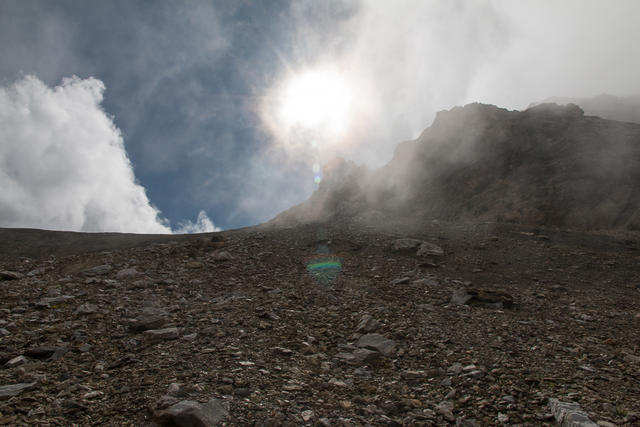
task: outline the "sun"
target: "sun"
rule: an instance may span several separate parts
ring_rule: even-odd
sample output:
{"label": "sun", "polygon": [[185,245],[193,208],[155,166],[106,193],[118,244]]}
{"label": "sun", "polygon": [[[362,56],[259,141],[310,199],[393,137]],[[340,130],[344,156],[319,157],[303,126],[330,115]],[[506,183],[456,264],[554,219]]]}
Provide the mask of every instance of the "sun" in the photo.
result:
{"label": "sun", "polygon": [[293,76],[281,88],[279,115],[281,122],[289,128],[301,128],[305,130],[323,133],[334,136],[343,131],[349,124],[351,104],[351,88],[346,78],[337,70],[329,68],[318,68],[304,71]]}

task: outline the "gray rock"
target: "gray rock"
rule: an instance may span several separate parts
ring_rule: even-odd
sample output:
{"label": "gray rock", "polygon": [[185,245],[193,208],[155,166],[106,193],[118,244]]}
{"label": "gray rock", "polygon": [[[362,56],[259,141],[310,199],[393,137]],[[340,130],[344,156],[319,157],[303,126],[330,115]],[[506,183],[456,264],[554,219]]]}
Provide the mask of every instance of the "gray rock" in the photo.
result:
{"label": "gray rock", "polygon": [[149,330],[157,329],[161,327],[165,324],[165,320],[163,316],[159,315],[149,315],[134,319],[129,321],[129,329],[134,332],[143,332]]}
{"label": "gray rock", "polygon": [[170,328],[149,330],[144,331],[143,336],[148,340],[152,342],[171,340],[179,338],[179,329],[175,327]]}
{"label": "gray rock", "polygon": [[340,352],[342,353],[336,353],[335,358],[340,360],[344,362],[351,363],[357,362],[357,358],[354,354],[350,353]]}
{"label": "gray rock", "polygon": [[48,308],[54,305],[61,304],[76,297],[69,295],[60,295],[62,296],[50,297],[46,297],[41,299],[34,304],[38,308]]}
{"label": "gray rock", "polygon": [[21,394],[22,392],[31,390],[35,388],[37,384],[37,381],[30,383],[23,383],[11,385],[0,386],[0,400],[6,400],[14,396]]}
{"label": "gray rock", "polygon": [[154,417],[158,422],[183,427],[207,427],[219,425],[228,415],[228,412],[219,399],[212,399],[203,405],[195,401],[185,400],[181,401],[165,409],[154,412]]}
{"label": "gray rock", "polygon": [[397,285],[409,283],[411,280],[411,278],[407,277],[402,277],[397,279],[396,279],[391,282],[391,285]]}
{"label": "gray rock", "polygon": [[7,336],[11,334],[8,330],[4,328],[0,328],[0,336]]}
{"label": "gray rock", "polygon": [[472,299],[472,295],[468,294],[466,290],[467,289],[457,289],[453,294],[450,300],[450,304],[459,305],[464,305]]}
{"label": "gray rock", "polygon": [[0,271],[0,281],[7,280],[18,280],[23,278],[24,276],[23,274],[16,272],[4,270],[5,271]]}
{"label": "gray rock", "polygon": [[119,279],[124,279],[137,276],[141,274],[142,273],[138,272],[135,268],[126,268],[121,270],[116,274],[116,278]]}
{"label": "gray rock", "polygon": [[436,412],[442,415],[446,420],[450,422],[454,422],[456,421],[456,417],[454,416],[452,412],[454,407],[453,402],[449,401],[444,401],[440,403],[435,407]]}
{"label": "gray rock", "polygon": [[466,289],[462,288],[455,291],[451,298],[450,303],[457,305],[463,305],[467,304],[472,305],[477,305],[492,308],[514,308],[514,301],[513,297],[505,292],[497,290],[487,289],[468,288]]}
{"label": "gray rock", "polygon": [[380,323],[370,315],[366,314],[363,315],[358,324],[356,330],[359,333],[367,333],[374,332],[380,328]]}
{"label": "gray rock", "polygon": [[104,264],[89,269],[84,271],[84,274],[88,276],[104,275],[110,272],[114,268],[110,265],[108,264]]}
{"label": "gray rock", "polygon": [[76,311],[74,312],[78,315],[87,315],[95,313],[98,311],[98,307],[96,305],[88,303],[86,303],[77,307]]}
{"label": "gray rock", "polygon": [[423,242],[420,246],[417,253],[418,256],[444,256],[444,250],[440,247],[434,244],[427,242]]}
{"label": "gray rock", "polygon": [[211,257],[214,261],[218,262],[225,261],[233,260],[234,258],[229,252],[225,251],[220,251],[212,254]]}
{"label": "gray rock", "polygon": [[593,422],[577,403],[569,401],[565,402],[550,397],[548,405],[549,409],[553,415],[558,425],[562,427],[597,427],[597,424]]}
{"label": "gray rock", "polygon": [[383,356],[380,352],[364,348],[359,349],[354,351],[353,355],[356,359],[366,363],[375,361],[381,358]]}
{"label": "gray rock", "polygon": [[405,251],[411,251],[417,249],[424,241],[415,239],[408,238],[404,238],[402,239],[398,239],[394,240],[391,244],[391,249],[396,252]]}
{"label": "gray rock", "polygon": [[5,366],[9,368],[19,366],[28,362],[28,359],[24,356],[21,355],[13,358],[5,363]]}
{"label": "gray rock", "polygon": [[365,348],[379,352],[386,356],[391,356],[395,351],[396,345],[394,341],[386,338],[382,335],[375,333],[363,335],[358,341],[357,346],[361,348]]}

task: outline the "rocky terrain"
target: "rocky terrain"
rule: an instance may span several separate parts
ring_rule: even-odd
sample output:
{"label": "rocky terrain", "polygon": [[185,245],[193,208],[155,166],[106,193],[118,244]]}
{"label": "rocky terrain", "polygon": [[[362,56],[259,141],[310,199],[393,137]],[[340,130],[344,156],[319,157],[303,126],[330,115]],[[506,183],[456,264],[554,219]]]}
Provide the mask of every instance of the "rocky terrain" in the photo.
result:
{"label": "rocky terrain", "polygon": [[640,425],[640,211],[640,125],[586,116],[577,106],[540,105],[521,112],[474,104],[441,113],[419,139],[400,144],[391,163],[374,172],[338,159],[326,168],[324,181],[308,201],[259,226],[210,234],[182,236],[71,233],[0,228],[0,424],[15,426],[130,426],[295,425],[344,426],[377,425],[535,426],[556,424],[574,427]]}
{"label": "rocky terrain", "polygon": [[[2,250],[0,281],[0,425],[135,425],[447,425],[470,426],[503,425],[549,425],[562,418],[592,420],[579,425],[638,425],[640,421],[640,301],[640,235],[633,231],[595,232],[500,223],[465,223],[389,221],[375,228],[353,221],[333,221],[289,227],[270,225],[199,236],[160,237],[158,242],[102,242],[110,249],[88,252],[84,249],[92,237],[75,236],[76,253],[66,245],[65,255],[55,255],[55,244],[27,257],[19,250]],[[59,233],[31,231],[52,242]]]}

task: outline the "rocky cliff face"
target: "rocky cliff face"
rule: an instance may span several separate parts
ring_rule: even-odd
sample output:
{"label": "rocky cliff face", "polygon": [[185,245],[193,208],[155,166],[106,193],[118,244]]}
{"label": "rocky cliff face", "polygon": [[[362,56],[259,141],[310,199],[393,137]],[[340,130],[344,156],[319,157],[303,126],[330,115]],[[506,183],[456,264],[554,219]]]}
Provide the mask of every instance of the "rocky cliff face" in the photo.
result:
{"label": "rocky cliff face", "polygon": [[374,218],[378,215],[398,217],[419,217],[453,221],[462,220],[499,221],[584,228],[640,228],[640,125],[607,120],[586,115],[575,105],[541,104],[523,111],[510,111],[485,104],[470,104],[439,113],[432,126],[426,129],[418,139],[399,144],[390,163],[377,170],[370,171],[345,161],[338,161],[327,170],[327,178],[308,201],[280,215],[274,222],[329,220],[338,216],[353,218]]}

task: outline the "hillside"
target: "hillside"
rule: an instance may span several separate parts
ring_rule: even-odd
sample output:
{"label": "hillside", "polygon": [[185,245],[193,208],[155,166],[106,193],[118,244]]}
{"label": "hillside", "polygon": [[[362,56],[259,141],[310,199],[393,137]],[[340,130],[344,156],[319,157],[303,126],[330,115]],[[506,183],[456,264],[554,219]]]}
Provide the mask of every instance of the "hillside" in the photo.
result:
{"label": "hillside", "polygon": [[310,200],[284,213],[273,221],[315,221],[335,215],[346,215],[352,218],[397,216],[455,221],[461,220],[515,222],[520,224],[571,227],[586,229],[640,229],[640,132],[640,125],[587,116],[575,105],[542,104],[523,111],[510,111],[483,104],[471,104],[438,113],[432,126],[426,129],[418,139],[399,144],[390,163],[374,172],[342,160],[328,169],[327,178]]}
{"label": "hillside", "polygon": [[0,228],[0,425],[123,426],[310,426],[411,425],[468,427],[574,425],[582,427],[638,426],[640,422],[640,313],[638,203],[639,125],[586,116],[577,106],[540,105],[522,112],[473,103],[441,113],[419,139],[399,145],[391,162],[375,172],[340,159],[325,167],[325,180],[308,201],[283,213],[268,223],[243,229],[189,236],[77,233]]}

